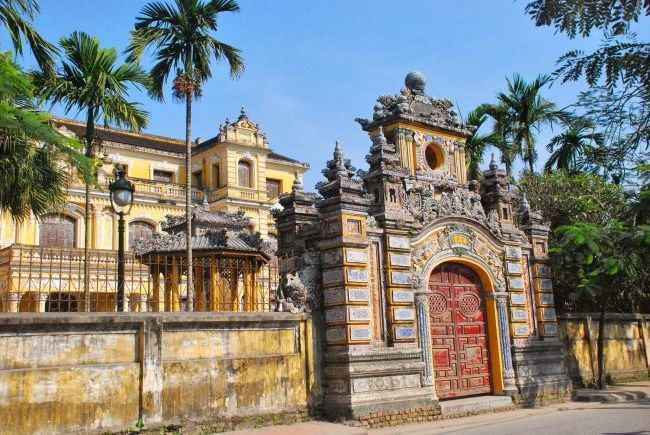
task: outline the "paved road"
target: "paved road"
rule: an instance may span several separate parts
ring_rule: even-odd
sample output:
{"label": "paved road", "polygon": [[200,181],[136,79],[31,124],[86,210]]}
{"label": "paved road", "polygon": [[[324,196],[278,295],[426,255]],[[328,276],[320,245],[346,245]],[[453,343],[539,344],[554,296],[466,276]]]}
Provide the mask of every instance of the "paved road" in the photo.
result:
{"label": "paved road", "polygon": [[500,435],[517,434],[535,435],[560,434],[596,434],[611,435],[616,434],[635,435],[650,434],[650,400],[607,404],[586,404],[572,403],[565,406],[548,407],[534,410],[518,410],[502,413],[475,416],[459,419],[368,431],[371,434],[408,434],[413,435],[428,434],[483,435],[496,434]]}

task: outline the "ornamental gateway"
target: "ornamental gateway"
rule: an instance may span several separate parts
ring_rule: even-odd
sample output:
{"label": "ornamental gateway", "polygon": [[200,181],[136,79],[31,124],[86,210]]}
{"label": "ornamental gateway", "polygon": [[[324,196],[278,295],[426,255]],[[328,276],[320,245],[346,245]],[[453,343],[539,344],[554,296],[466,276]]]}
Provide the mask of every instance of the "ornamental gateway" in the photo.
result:
{"label": "ornamental gateway", "polygon": [[548,227],[511,186],[509,176],[492,161],[479,182],[467,180],[464,145],[473,130],[461,122],[448,100],[432,98],[425,93],[425,78],[420,72],[410,72],[399,94],[379,96],[371,119],[356,119],[371,138],[366,170],[355,171],[338,143],[323,172],[325,180],[317,184],[318,194],[304,192],[298,178],[291,193],[280,195],[280,206],[273,209],[278,232],[278,254],[283,281],[302,282],[284,287],[307,289],[307,293],[280,295],[279,311],[311,311],[322,333],[323,350],[322,367],[324,391],[323,410],[327,415],[359,419],[371,413],[394,413],[404,409],[437,409],[440,400],[478,395],[508,396],[521,403],[564,397],[571,388],[557,331],[547,248]]}

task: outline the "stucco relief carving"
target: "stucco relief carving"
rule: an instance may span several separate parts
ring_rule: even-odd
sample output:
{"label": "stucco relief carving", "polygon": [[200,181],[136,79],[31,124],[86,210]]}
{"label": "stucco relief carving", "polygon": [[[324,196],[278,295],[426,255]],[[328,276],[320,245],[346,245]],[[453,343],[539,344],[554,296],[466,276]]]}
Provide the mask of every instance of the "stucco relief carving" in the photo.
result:
{"label": "stucco relief carving", "polygon": [[168,163],[167,161],[162,161],[164,162],[155,162],[151,163],[151,166],[152,170],[159,170],[173,172],[178,172],[178,165]]}
{"label": "stucco relief carving", "polygon": [[471,227],[464,225],[452,224],[430,234],[411,248],[411,256],[413,275],[412,283],[415,289],[425,289],[428,281],[428,276],[424,276],[428,262],[431,258],[440,253],[446,251],[457,256],[472,254],[480,258],[489,268],[493,275],[496,282],[494,284],[497,291],[505,291],[505,284],[504,265],[501,252],[493,247]]}
{"label": "stucco relief carving", "polygon": [[370,378],[355,379],[353,382],[353,392],[364,392],[381,391],[405,388],[416,388],[420,386],[420,380],[418,375],[410,375],[406,376],[401,375],[397,376],[389,376]]}
{"label": "stucco relief carving", "polygon": [[497,236],[501,236],[501,225],[498,219],[487,215],[481,203],[481,197],[479,193],[472,190],[461,188],[450,182],[444,185],[439,185],[437,189],[432,185],[410,183],[404,191],[402,201],[408,210],[422,225],[427,225],[439,218],[450,216],[466,216],[486,226]]}

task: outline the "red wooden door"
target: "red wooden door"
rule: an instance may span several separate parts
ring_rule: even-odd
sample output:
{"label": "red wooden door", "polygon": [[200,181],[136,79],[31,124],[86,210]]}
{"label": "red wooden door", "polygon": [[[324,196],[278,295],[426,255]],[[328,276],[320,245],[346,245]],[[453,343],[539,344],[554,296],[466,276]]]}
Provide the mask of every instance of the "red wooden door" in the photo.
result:
{"label": "red wooden door", "polygon": [[491,393],[491,382],[488,347],[487,327],[483,292],[479,279],[471,269],[457,264],[444,264],[432,272],[429,284],[433,293],[429,299],[433,362],[437,395],[441,399],[487,393]]}

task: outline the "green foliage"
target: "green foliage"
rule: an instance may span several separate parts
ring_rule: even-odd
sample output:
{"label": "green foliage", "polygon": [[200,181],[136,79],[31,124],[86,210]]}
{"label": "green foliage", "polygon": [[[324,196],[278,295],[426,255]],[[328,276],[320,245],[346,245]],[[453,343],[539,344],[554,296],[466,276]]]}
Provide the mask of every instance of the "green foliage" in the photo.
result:
{"label": "green foliage", "polygon": [[579,222],[561,226],[556,229],[554,246],[550,251],[554,264],[562,266],[554,268],[556,279],[564,286],[557,303],[561,304],[561,308],[593,308],[595,301],[601,309],[611,309],[612,303],[621,300],[636,300],[640,297],[647,297],[647,287],[650,268],[650,226],[629,227],[614,219],[603,225]]}
{"label": "green foliage", "polygon": [[507,91],[498,93],[497,96],[498,104],[484,104],[478,109],[481,113],[489,116],[494,121],[493,130],[490,136],[491,144],[500,150],[502,159],[510,175],[512,164],[519,155],[528,164],[530,171],[534,171],[534,164],[537,159],[536,142],[536,135],[542,127],[548,125],[552,126],[557,122],[571,122],[571,115],[563,110],[558,109],[556,105],[542,97],[541,91],[552,79],[548,76],[539,75],[533,82],[527,83],[520,75],[516,74],[511,78],[507,78]]}
{"label": "green foliage", "polygon": [[24,51],[23,46],[23,41],[25,39],[41,68],[50,70],[53,64],[52,56],[56,53],[56,48],[51,44],[41,37],[39,33],[32,27],[29,21],[33,20],[35,16],[39,11],[39,7],[37,1],[33,0],[0,0],[0,24],[8,30],[10,38],[15,50],[18,54],[22,55]]}
{"label": "green foliage", "polygon": [[[152,82],[151,95],[157,99],[163,100],[163,87],[173,69],[177,71],[176,78],[181,79],[185,93],[196,94],[200,85],[211,77],[211,59],[218,61],[224,59],[228,62],[231,77],[236,78],[243,74],[244,64],[239,50],[212,37],[210,33],[218,31],[217,18],[220,13],[240,11],[236,0],[176,0],[172,2],[152,2],[145,5],[131,34],[131,41],[126,51],[130,61],[139,61],[148,49],[154,49],[156,62],[151,71]],[[178,96],[178,81],[175,85],[175,91]]]}
{"label": "green foliage", "polygon": [[89,124],[93,124],[102,118],[105,126],[113,125],[126,127],[136,131],[146,127],[148,113],[140,108],[141,104],[127,100],[129,86],[140,88],[148,88],[151,83],[150,78],[140,66],[134,63],[125,63],[117,66],[118,54],[114,48],[101,48],[98,39],[81,32],[75,32],[59,41],[64,54],[55,75],[46,71],[33,71],[32,76],[39,96],[53,104],[61,102],[67,114],[72,110],[85,112]]}
{"label": "green foliage", "polygon": [[578,172],[584,170],[590,163],[589,157],[593,154],[594,148],[602,147],[604,143],[604,139],[603,134],[595,131],[595,126],[590,120],[583,118],[577,118],[569,123],[566,130],[560,134],[553,137],[547,146],[547,150],[551,153],[545,165],[545,171],[550,172],[553,168],[565,170],[572,173]]}
{"label": "green foliage", "polygon": [[612,219],[628,221],[632,215],[629,194],[619,185],[610,183],[603,177],[595,174],[583,173],[569,174],[564,171],[554,171],[544,175],[524,173],[519,180],[519,187],[521,191],[525,192],[532,209],[540,211],[544,219],[551,223],[551,229],[564,225],[580,222],[599,225],[604,225]]}
{"label": "green foliage", "polygon": [[29,79],[11,59],[9,53],[0,53],[0,174],[0,210],[10,212],[18,221],[26,218],[31,211],[38,217],[63,204],[67,193],[68,173],[62,164],[67,160],[89,178],[92,171],[92,161],[83,157],[79,152],[81,146],[76,140],[63,136],[49,123],[50,115],[38,112],[33,102],[33,86]]}
{"label": "green foliage", "polygon": [[650,14],[650,3],[646,0],[536,0],[527,4],[526,9],[538,26],[550,26],[572,38],[579,36],[588,37],[595,30],[601,31],[604,37],[598,48],[590,54],[579,50],[571,50],[558,59],[558,66],[554,74],[564,82],[573,81],[584,78],[590,86],[590,90],[580,93],[577,105],[594,124],[600,127],[604,134],[604,145],[595,149],[591,157],[591,170],[595,169],[621,180],[634,173],[629,170],[643,160],[647,161],[650,156],[647,151],[650,145],[650,43],[638,40],[632,28]]}
{"label": "green foliage", "polygon": [[579,34],[586,37],[590,36],[591,31],[595,28],[607,31],[614,34],[620,34],[628,32],[630,22],[637,22],[640,16],[650,14],[650,3],[646,0],[584,0],[580,1],[570,0],[536,0],[529,3],[526,7],[526,12],[532,16],[537,26],[551,26],[573,39]]}

